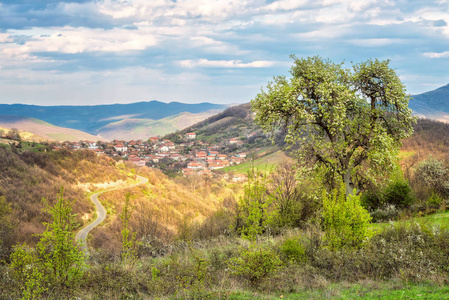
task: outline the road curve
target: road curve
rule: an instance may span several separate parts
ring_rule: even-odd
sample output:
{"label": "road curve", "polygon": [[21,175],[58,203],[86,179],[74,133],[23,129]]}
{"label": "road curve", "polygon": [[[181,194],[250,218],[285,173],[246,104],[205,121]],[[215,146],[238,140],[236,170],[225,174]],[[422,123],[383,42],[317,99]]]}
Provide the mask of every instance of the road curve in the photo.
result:
{"label": "road curve", "polygon": [[140,181],[139,183],[129,186],[117,188],[112,189],[95,193],[91,195],[90,200],[95,204],[97,212],[97,219],[93,222],[79,231],[76,236],[76,241],[80,242],[82,247],[86,254],[89,254],[86,241],[88,235],[91,230],[103,222],[107,215],[106,210],[103,205],[99,201],[97,197],[103,193],[121,189],[125,189],[130,188],[147,183],[148,179],[142,176],[136,175]]}

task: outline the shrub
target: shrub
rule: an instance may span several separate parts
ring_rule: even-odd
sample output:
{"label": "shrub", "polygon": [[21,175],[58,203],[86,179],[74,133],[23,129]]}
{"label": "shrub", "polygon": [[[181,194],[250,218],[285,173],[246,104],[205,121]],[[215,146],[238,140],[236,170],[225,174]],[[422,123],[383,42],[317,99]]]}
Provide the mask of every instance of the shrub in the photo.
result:
{"label": "shrub", "polygon": [[346,197],[345,185],[341,183],[340,190],[334,189],[331,195],[323,194],[323,222],[325,234],[325,237],[331,250],[336,250],[345,247],[351,248],[360,246],[367,235],[367,227],[371,219],[370,214],[360,205],[360,196],[350,194]]}
{"label": "shrub", "polygon": [[431,193],[435,192],[445,197],[448,193],[448,171],[443,162],[433,158],[428,158],[420,163],[417,167],[414,174],[413,180],[414,186],[417,192],[421,199],[425,201],[431,194]]}
{"label": "shrub", "polygon": [[414,202],[414,198],[410,187],[408,183],[404,180],[400,179],[396,179],[387,186],[384,192],[383,203],[386,204],[390,204],[394,205],[399,208],[406,208],[410,206]]}
{"label": "shrub", "polygon": [[247,249],[241,251],[240,257],[234,258],[230,260],[231,266],[233,270],[233,274],[246,279],[250,282],[251,285],[256,286],[260,284],[260,282],[268,276],[274,273],[281,263],[280,259],[272,249],[266,247],[256,246],[252,246]]}
{"label": "shrub", "polygon": [[427,199],[426,204],[427,206],[431,208],[438,209],[441,205],[443,203],[443,199],[436,193],[432,193],[430,197]]}
{"label": "shrub", "polygon": [[280,248],[282,252],[287,258],[288,260],[300,263],[306,260],[306,252],[301,237],[297,236],[299,237],[292,237],[288,238],[281,244]]}

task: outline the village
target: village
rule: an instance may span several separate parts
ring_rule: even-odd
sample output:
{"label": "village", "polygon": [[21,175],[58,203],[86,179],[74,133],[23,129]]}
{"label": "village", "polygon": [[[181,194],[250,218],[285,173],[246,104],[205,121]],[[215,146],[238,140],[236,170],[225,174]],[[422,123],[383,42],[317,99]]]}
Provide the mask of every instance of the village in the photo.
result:
{"label": "village", "polygon": [[[196,176],[212,176],[217,175],[221,176],[225,179],[237,182],[242,182],[246,181],[246,174],[234,174],[230,175],[225,173],[218,174],[214,171],[230,166],[237,165],[247,160],[247,153],[241,150],[245,142],[239,138],[233,138],[225,140],[218,144],[209,144],[197,139],[196,132],[189,132],[179,138],[177,143],[167,139],[161,139],[157,137],[152,137],[147,140],[133,140],[129,141],[119,140],[114,140],[111,142],[92,141],[66,142],[62,143],[62,147],[72,151],[87,149],[93,151],[98,155],[106,155],[117,160],[121,160],[126,161],[140,167],[145,166],[159,168],[166,172],[170,172],[173,174],[181,174],[185,177]],[[56,150],[61,146],[55,146],[54,150]]]}

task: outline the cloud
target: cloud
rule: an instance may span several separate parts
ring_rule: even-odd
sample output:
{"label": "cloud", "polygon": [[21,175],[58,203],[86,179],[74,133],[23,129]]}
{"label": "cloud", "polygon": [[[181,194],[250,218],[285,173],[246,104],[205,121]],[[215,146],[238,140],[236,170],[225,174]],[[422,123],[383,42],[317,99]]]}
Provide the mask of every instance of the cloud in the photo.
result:
{"label": "cloud", "polygon": [[[201,101],[208,101],[208,91],[218,99],[229,97],[242,99],[251,97],[250,93],[277,75],[286,74],[291,63],[287,58],[291,53],[300,57],[318,55],[336,61],[363,61],[369,58],[389,59],[404,74],[435,74],[427,83],[432,84],[447,73],[447,67],[442,63],[449,54],[444,50],[449,49],[449,14],[446,1],[440,0],[257,0],[78,0],[55,1],[7,0],[0,3],[0,62],[3,74],[10,74],[11,78],[0,75],[0,101],[6,101],[6,94],[17,98],[28,89],[30,98],[40,91],[50,98],[52,92],[60,96],[66,91],[73,91],[73,97],[88,97],[81,87],[95,88],[92,82],[103,89],[113,86],[114,96],[108,90],[94,95],[106,101],[126,96],[126,91],[136,99],[148,92],[166,98],[191,97]],[[404,79],[408,85],[418,83],[409,76]],[[176,89],[167,88],[174,80],[178,80]],[[219,98],[216,91],[224,93]],[[136,76],[123,73],[134,72]]]}
{"label": "cloud", "polygon": [[2,51],[7,55],[11,56],[29,53],[56,52],[61,53],[71,53],[69,54],[88,52],[115,52],[137,50],[143,50],[157,44],[157,40],[150,32],[140,31],[131,31],[124,29],[116,29],[110,30],[66,27],[56,29],[53,34],[36,36],[31,40],[27,41],[22,45],[5,49]]}
{"label": "cloud", "polygon": [[273,66],[275,62],[265,61],[255,61],[247,63],[243,63],[242,61],[238,60],[220,60],[212,61],[205,59],[200,59],[198,60],[185,60],[178,62],[182,67],[189,68],[199,67],[214,68],[265,68]]}
{"label": "cloud", "polygon": [[423,53],[424,56],[430,58],[448,58],[449,56],[449,51],[447,51],[439,53],[435,52],[429,52]]}
{"label": "cloud", "polygon": [[8,43],[13,42],[13,39],[9,34],[5,33],[0,33],[0,43]]}

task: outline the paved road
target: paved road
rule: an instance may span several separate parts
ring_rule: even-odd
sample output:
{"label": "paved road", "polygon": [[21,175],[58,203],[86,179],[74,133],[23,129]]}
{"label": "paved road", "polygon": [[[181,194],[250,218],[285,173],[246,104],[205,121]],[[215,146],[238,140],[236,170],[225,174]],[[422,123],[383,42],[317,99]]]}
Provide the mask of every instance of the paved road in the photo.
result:
{"label": "paved road", "polygon": [[116,188],[96,193],[91,195],[90,200],[95,204],[97,212],[97,219],[93,222],[79,231],[76,236],[76,240],[81,242],[82,247],[86,254],[89,254],[87,247],[86,240],[88,235],[91,230],[103,222],[107,215],[106,210],[100,202],[97,197],[103,193],[121,189],[125,189],[137,186],[148,182],[147,178],[137,175],[136,175],[141,182],[130,186]]}

